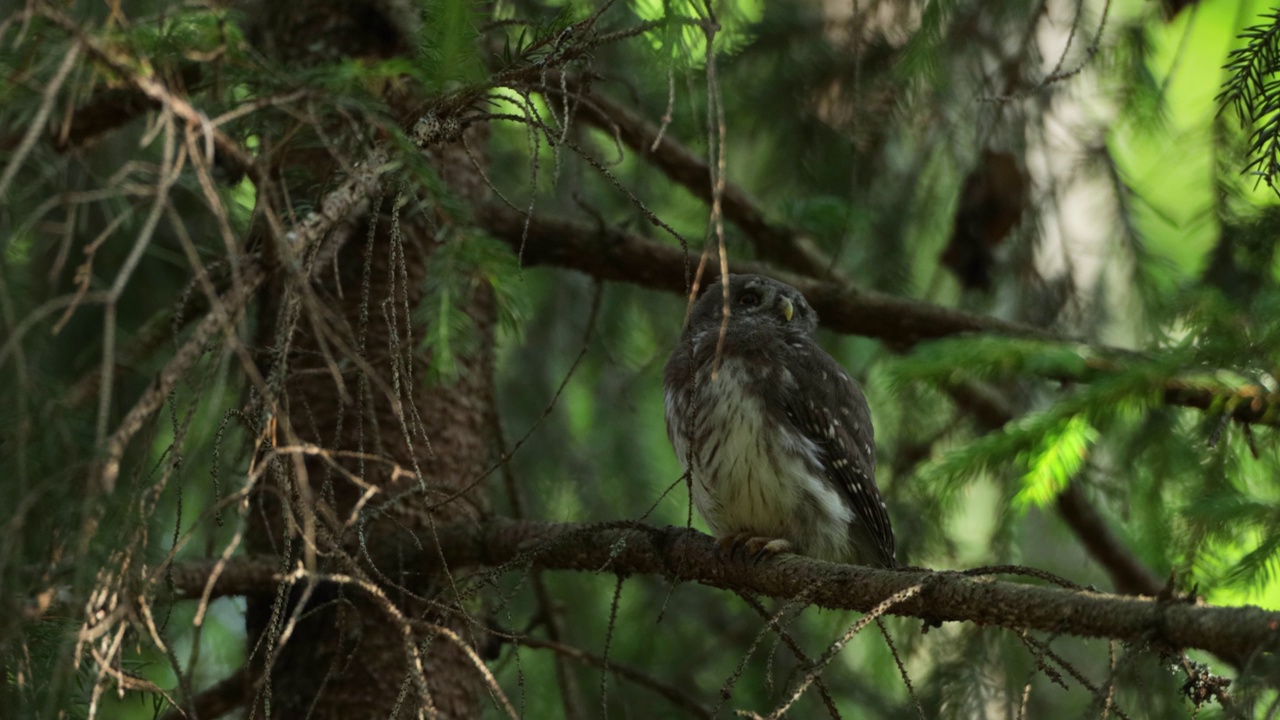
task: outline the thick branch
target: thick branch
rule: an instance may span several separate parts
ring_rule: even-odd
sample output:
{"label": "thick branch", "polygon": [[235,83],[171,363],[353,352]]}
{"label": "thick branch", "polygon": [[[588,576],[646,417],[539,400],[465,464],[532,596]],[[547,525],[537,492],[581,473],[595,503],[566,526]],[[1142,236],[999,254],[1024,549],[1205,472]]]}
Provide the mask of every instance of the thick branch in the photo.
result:
{"label": "thick branch", "polygon": [[[711,202],[711,173],[705,161],[641,116],[624,106],[598,94],[583,91],[581,82],[574,77],[567,79],[566,89],[578,95],[580,116],[589,123],[610,133],[662,171],[666,176],[706,202]],[[794,229],[769,222],[759,204],[740,187],[728,181],[720,198],[725,217],[741,228],[761,256],[779,266],[813,279],[844,280],[829,257]],[[1165,403],[1227,413],[1240,422],[1279,425],[1276,415],[1277,398],[1243,392],[1225,392],[1170,382],[1163,393]],[[944,310],[951,315],[947,318],[930,317],[927,325],[936,330],[936,323],[948,319],[957,323],[957,329],[937,335],[914,336],[912,328],[904,328],[902,333],[887,336],[853,329],[843,331],[876,337],[895,343],[913,343],[921,339],[977,330],[1032,337],[1054,337],[1044,331],[1008,323],[1004,329],[971,326],[991,318],[978,318],[924,303],[912,303],[914,309],[928,315]],[[857,296],[869,312],[881,310],[875,301],[893,299],[868,293],[857,293],[845,283],[824,283],[822,287],[835,287],[837,296]],[[539,89],[546,93],[562,93],[559,75],[544,79]],[[815,299],[802,283],[790,278],[791,283],[805,291],[811,302]],[[848,303],[836,297],[836,309],[846,308]],[[829,313],[823,313],[824,320],[830,327]],[[891,312],[902,308],[890,307],[884,310]],[[907,321],[918,319],[913,315],[907,315]]]}
{"label": "thick branch", "polygon": [[[575,269],[600,279],[632,283],[683,294],[686,263],[690,261],[681,249],[625,232],[559,218],[533,217],[527,221],[522,213],[496,201],[477,208],[477,222],[496,237],[515,248],[526,266],[547,265]],[[901,349],[923,341],[969,333],[977,333],[1055,341],[1069,340],[1042,329],[927,303],[863,290],[844,284],[781,273],[761,263],[729,262],[731,273],[760,273],[779,278],[801,290],[822,319],[823,327],[837,332],[876,338]],[[1168,404],[1227,413],[1237,421],[1280,427],[1277,397],[1247,388],[1204,387],[1173,379],[1166,383],[1163,399]],[[1085,382],[1109,370],[1101,364],[1077,376],[1053,375],[1052,380]],[[1130,352],[1094,346],[1099,355],[1121,358],[1134,356]],[[704,281],[714,280],[718,273],[715,263],[707,264]]]}
{"label": "thick branch", "polygon": [[[550,265],[578,270],[601,279],[627,282],[683,294],[686,257],[681,249],[620,231],[604,230],[584,223],[536,216],[530,220],[525,234],[525,215],[501,203],[491,202],[477,209],[477,221],[490,232],[517,250],[525,266]],[[1009,336],[1052,339],[1051,334],[1029,326],[958,311],[931,304],[780,273],[760,263],[730,262],[730,272],[772,274],[801,290],[820,315],[824,327],[845,333],[868,336],[903,345],[968,332],[983,332]],[[709,263],[703,280],[712,281],[718,274],[714,263]]]}
{"label": "thick branch", "polygon": [[[950,572],[876,570],[858,566],[830,564],[799,556],[784,556],[762,564],[721,560],[710,537],[685,528],[656,528],[630,522],[586,524],[517,521],[498,518],[476,526],[441,529],[438,549],[427,543],[417,563],[431,573],[439,552],[448,558],[454,572],[464,567],[542,568],[560,570],[658,575],[673,581],[695,582],[713,587],[780,598],[798,598],[824,608],[868,611],[890,596],[919,584],[918,594],[893,606],[891,613],[937,621],[957,621],[1086,637],[1110,638],[1126,642],[1203,649],[1223,657],[1247,658],[1274,649],[1280,636],[1280,614],[1255,607],[1219,607],[1012,583]],[[271,592],[281,577],[275,560],[245,559],[232,563],[215,583],[214,594]],[[188,563],[175,566],[171,576],[180,597],[199,598],[213,563]]]}

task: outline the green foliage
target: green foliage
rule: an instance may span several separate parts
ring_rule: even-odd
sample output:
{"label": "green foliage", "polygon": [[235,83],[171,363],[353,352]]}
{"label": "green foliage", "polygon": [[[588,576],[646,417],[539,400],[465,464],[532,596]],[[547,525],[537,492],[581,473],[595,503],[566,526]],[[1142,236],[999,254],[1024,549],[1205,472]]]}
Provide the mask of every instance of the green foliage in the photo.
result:
{"label": "green foliage", "polygon": [[1015,509],[1024,510],[1033,505],[1041,506],[1053,500],[1082,465],[1087,456],[1087,448],[1099,435],[1082,411],[1072,412],[1083,403],[1075,402],[1071,408],[1056,407],[1045,412],[1031,414],[949,452],[920,470],[918,479],[944,495],[953,496],[966,485],[984,474],[1007,475],[1011,471],[1020,478],[1019,487],[1011,501]]}
{"label": "green foliage", "polygon": [[477,24],[481,17],[482,6],[474,0],[441,0],[425,4],[420,40],[420,68],[416,75],[428,90],[435,92],[446,91],[479,81],[484,75]]}
{"label": "green foliage", "polygon": [[786,204],[784,208],[784,217],[788,224],[813,235],[823,247],[838,247],[851,225],[865,225],[867,220],[861,208],[852,205],[844,199],[832,196],[817,196],[813,197],[798,198]]}
{"label": "green foliage", "polygon": [[141,23],[133,25],[121,34],[120,40],[138,57],[147,58],[153,67],[161,63],[177,62],[238,47],[245,41],[236,23],[227,21],[226,13],[195,9],[189,12],[168,15],[159,23]]}
{"label": "green foliage", "polygon": [[1114,64],[1119,84],[1119,116],[1148,132],[1162,126],[1167,120],[1167,110],[1165,90],[1155,76],[1150,65],[1152,52],[1151,43],[1151,31],[1141,23],[1122,26],[1114,45],[1102,57]]}
{"label": "green foliage", "polygon": [[407,58],[391,58],[371,62],[360,59],[349,59],[323,66],[307,73],[316,82],[318,90],[337,95],[362,92],[367,95],[371,89],[380,88],[384,83],[398,81],[406,77],[413,77],[421,81],[431,77],[417,64]]}
{"label": "green foliage", "polygon": [[1081,415],[1073,415],[1054,427],[1046,429],[1036,446],[1028,452],[1017,457],[1018,463],[1027,466],[1022,479],[1022,486],[1013,499],[1014,508],[1025,509],[1031,506],[1044,507],[1053,501],[1082,466],[1087,457],[1089,446],[1098,439],[1098,434]]}
{"label": "green foliage", "polygon": [[544,59],[554,46],[553,40],[559,36],[575,22],[574,6],[569,2],[557,9],[550,17],[540,18],[531,23],[521,22],[511,28],[505,36],[503,49],[500,58],[504,69],[516,65],[536,63]]}
{"label": "green foliage", "polygon": [[[654,51],[677,68],[688,69],[702,68],[706,61],[707,34],[704,29],[709,23],[705,4],[697,0],[631,0],[631,10],[643,20],[664,21],[660,28],[645,33]],[[761,20],[765,4],[759,0],[746,0],[742,2],[724,3],[716,6],[714,43],[713,48],[718,55],[732,55],[746,48],[754,38],[753,26]]]}
{"label": "green foliage", "polygon": [[1273,583],[1278,579],[1277,572],[1280,568],[1280,535],[1273,531],[1280,526],[1280,503],[1252,496],[1232,486],[1205,493],[1186,506],[1186,517],[1190,526],[1216,549],[1216,554],[1227,556],[1218,558],[1216,570],[1222,575],[1218,579],[1231,586],[1255,588]]}
{"label": "green foliage", "polygon": [[[1056,517],[1052,502],[1067,485],[1085,491],[1114,535],[1160,578],[1172,572],[1215,602],[1280,604],[1280,454],[1274,429],[1228,421],[1225,412],[1276,391],[1280,350],[1280,212],[1240,185],[1241,156],[1267,182],[1275,170],[1278,14],[1271,11],[1245,32],[1219,103],[1233,106],[1248,133],[1185,94],[1226,53],[1197,32],[1211,18],[1250,16],[1248,3],[1204,3],[1169,23],[1147,2],[1084,8],[1060,79],[1040,85],[1067,10],[1022,0],[907,3],[823,3],[716,3],[716,87],[706,85],[706,2],[641,0],[608,6],[590,32],[619,34],[565,69],[590,90],[628,106],[703,159],[711,97],[724,103],[728,180],[745,190],[772,225],[815,241],[838,281],[1028,324],[1079,343],[970,336],[915,346],[820,335],[868,391],[876,426],[879,475],[907,563],[941,567],[1015,561],[1107,588],[1109,579]],[[491,291],[498,316],[496,394],[506,450],[523,448],[485,484],[495,509],[547,520],[631,519],[700,528],[663,426],[662,369],[686,306],[677,295],[543,268],[522,270],[510,247],[473,229],[484,220],[446,181],[443,153],[420,151],[406,134],[403,98],[426,106],[465,85],[481,98],[462,117],[515,110],[493,98],[519,91],[545,120],[575,102],[525,86],[486,89],[491,69],[549,65],[603,3],[505,3],[425,2],[416,57],[331,57],[306,68],[272,60],[234,15],[159,2],[124,8],[130,22],[96,26],[108,10],[94,4],[83,30],[158,81],[210,54],[198,83],[169,88],[205,116],[241,112],[219,127],[257,158],[272,187],[205,188],[187,164],[167,199],[222,294],[229,260],[261,261],[267,226],[293,227],[375,142],[391,148],[384,178],[400,214],[431,229],[411,348],[430,358],[426,382],[454,382],[485,343],[468,302],[477,286]],[[23,661],[37,673],[25,692],[76,717],[96,679],[54,669],[77,622],[27,619],[28,600],[55,586],[82,604],[121,544],[142,548],[130,561],[155,567],[186,534],[180,559],[216,557],[244,527],[228,507],[215,528],[203,512],[243,487],[267,431],[240,409],[262,400],[249,368],[271,355],[271,303],[253,303],[230,336],[218,335],[133,442],[115,498],[80,504],[102,451],[95,434],[104,341],[102,305],[84,301],[54,335],[86,247],[111,223],[87,273],[91,293],[115,282],[154,205],[164,116],[147,103],[82,147],[55,150],[49,138],[128,82],[85,54],[58,93],[45,94],[75,36],[40,18],[0,25],[0,172],[19,165],[0,212],[0,340],[35,317],[17,352],[0,361],[0,478],[0,507],[25,509],[0,516],[0,557],[0,660],[7,694]],[[614,580],[585,573],[543,577],[554,602],[571,610],[564,640],[647,670],[709,704],[728,678],[742,674],[722,714],[771,707],[805,669],[754,612],[719,591],[628,578],[611,628]],[[509,198],[535,197],[536,214],[592,222],[604,240],[651,231],[633,201],[559,142],[566,137],[595,155],[636,199],[695,242],[706,230],[709,207],[653,162],[654,150],[633,152],[580,121],[553,139],[497,122],[467,138],[490,183]],[[1056,661],[1009,631],[952,623],[922,636],[917,622],[889,620],[926,717],[1094,717],[1104,712]],[[204,290],[167,215],[157,225],[119,304],[108,425],[114,428],[190,334]],[[1019,229],[993,247],[994,292],[963,291],[941,265],[974,158],[992,148],[1035,168]],[[1187,708],[1166,663],[1143,647],[1115,648],[1111,668],[1100,644],[1050,637],[1056,652],[1113,693],[1131,717],[1179,717]],[[883,640],[868,628],[822,675],[843,715],[887,719],[914,715],[913,701]],[[242,608],[221,605],[197,647],[189,604],[172,611],[154,596],[159,632],[199,688],[224,677],[243,662]],[[528,718],[562,715],[553,655],[527,646],[490,664]],[[538,637],[547,630],[527,572],[497,578],[489,626]],[[177,675],[148,636],[132,628],[119,664],[172,691]],[[853,621],[843,613],[808,612],[780,623],[805,650],[820,652]],[[608,675],[609,705],[666,716],[666,702]],[[148,717],[156,694],[131,690],[99,716]],[[991,390],[1012,422],[993,430],[964,393]],[[726,223],[731,261],[758,256],[750,226]],[[330,309],[306,306],[295,331],[343,331]],[[1206,410],[1168,405],[1170,387],[1216,393]],[[588,702],[603,694],[598,669],[570,668]],[[14,156],[48,96],[51,110],[30,153]],[[208,197],[229,199],[230,244]],[[372,454],[394,430],[364,427]],[[318,479],[317,498],[331,504],[338,479]],[[308,282],[353,272],[334,261]],[[808,697],[793,715],[826,712]],[[352,371],[334,344],[337,373]],[[98,535],[78,533],[105,515]],[[268,466],[287,475],[292,456]]]}
{"label": "green foliage", "polygon": [[1245,169],[1276,190],[1274,180],[1280,169],[1280,77],[1280,10],[1262,14],[1262,21],[1246,29],[1240,37],[1246,41],[1245,46],[1232,51],[1226,68],[1230,74],[1219,97],[1221,106],[1231,105],[1242,123],[1253,128],[1250,151],[1252,158]]}
{"label": "green foliage", "polygon": [[427,268],[424,296],[414,315],[415,321],[425,324],[427,329],[419,348],[430,354],[428,382],[453,382],[458,378],[461,366],[459,359],[476,351],[479,340],[478,332],[465,304],[478,283],[487,286],[493,293],[500,328],[514,339],[519,339],[528,312],[526,295],[521,285],[523,281],[517,258],[507,245],[480,234],[460,233],[443,243],[433,254]]}
{"label": "green foliage", "polygon": [[[1140,463],[1125,462],[1127,494],[1175,497],[1180,519],[1172,524],[1159,511],[1142,513],[1153,549],[1189,569],[1204,588],[1251,588],[1253,593],[1275,584],[1280,563],[1280,544],[1275,539],[1280,491],[1274,484],[1274,440],[1270,438],[1223,441],[1213,448],[1225,421],[1211,419],[1234,408],[1233,388],[1248,387],[1250,373],[1266,370],[1252,365],[1253,354],[1241,355],[1242,346],[1259,346],[1257,334],[1232,335],[1241,326],[1234,307],[1210,292],[1184,314],[1184,321],[1204,330],[1197,340],[1096,377],[1081,355],[1070,347],[1026,341],[959,340],[930,344],[895,365],[893,376],[899,384],[910,380],[949,385],[977,378],[995,381],[1032,372],[1040,376],[1090,378],[1092,382],[1063,397],[1046,410],[1025,417],[952,450],[920,470],[918,479],[950,497],[980,477],[1020,478],[1010,501],[1015,509],[1046,505],[1085,467],[1091,448],[1106,438],[1111,452],[1127,453],[1126,447],[1147,449]],[[1222,390],[1222,401],[1212,407],[1205,431],[1188,433],[1168,425],[1150,426],[1156,433],[1130,431],[1148,426],[1148,416],[1161,400],[1161,388],[1175,378],[1201,388]],[[1153,447],[1175,446],[1180,452],[1164,455]],[[1195,372],[1196,367],[1215,367],[1212,373]],[[1272,356],[1268,341],[1262,357]],[[1181,412],[1184,422],[1196,413]]]}
{"label": "green foliage", "polygon": [[920,381],[944,385],[960,379],[997,380],[1024,374],[1052,377],[1079,377],[1087,372],[1089,351],[1087,347],[1061,343],[993,337],[977,337],[944,340],[921,344],[908,356],[894,362],[890,373],[895,382]]}
{"label": "green foliage", "polygon": [[[86,691],[93,681],[86,668],[70,681],[66,677],[69,652],[75,641],[77,623],[69,618],[47,618],[38,622],[28,623],[24,626],[23,643],[0,644],[0,666],[5,669],[6,675],[3,679],[9,687],[16,689],[16,705],[7,705],[8,712],[21,713],[9,717],[34,717],[46,710],[53,694],[65,694],[60,705],[66,712],[65,716],[77,720],[88,717],[89,696]],[[67,687],[76,688],[68,692]]]}
{"label": "green foliage", "polygon": [[899,65],[899,71],[903,77],[911,77],[923,84],[927,84],[936,79],[941,71],[939,65],[944,53],[944,36],[948,22],[955,12],[960,3],[955,0],[928,0],[921,15],[920,24],[903,51]]}

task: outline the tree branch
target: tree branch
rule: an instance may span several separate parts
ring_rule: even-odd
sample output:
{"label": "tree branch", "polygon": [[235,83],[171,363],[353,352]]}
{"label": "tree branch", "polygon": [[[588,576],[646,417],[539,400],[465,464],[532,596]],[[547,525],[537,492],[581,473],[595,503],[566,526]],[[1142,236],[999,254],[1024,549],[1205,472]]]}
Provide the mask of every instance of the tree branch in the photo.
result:
{"label": "tree branch", "polygon": [[1159,578],[1138,559],[1111,531],[1098,511],[1085,498],[1078,481],[1072,481],[1058,496],[1056,506],[1060,516],[1077,537],[1089,555],[1106,571],[1117,591],[1127,594],[1157,596],[1164,586]]}
{"label": "tree branch", "polygon": [[188,124],[198,128],[215,147],[223,160],[250,177],[256,185],[261,186],[262,178],[251,154],[239,143],[211,124],[207,116],[185,99],[174,94],[156,77],[136,72],[132,59],[118,52],[85,31],[75,19],[48,7],[41,7],[39,13],[61,27],[77,39],[93,58],[124,78],[136,93],[132,100],[134,108],[151,104],[165,107]]}
{"label": "tree branch", "polygon": [[[1126,642],[1203,649],[1223,657],[1246,659],[1275,648],[1280,637],[1280,614],[1251,606],[1220,607],[1014,583],[948,572],[917,570],[892,571],[827,563],[791,554],[760,564],[720,559],[712,538],[687,528],[657,528],[630,521],[583,524],[524,521],[496,518],[476,526],[441,528],[437,548],[424,537],[424,547],[413,564],[429,574],[439,569],[437,557],[448,557],[453,573],[465,567],[513,570],[534,567],[556,570],[658,575],[675,582],[694,582],[723,589],[787,599],[798,598],[819,607],[867,612],[889,597],[919,584],[920,593],[893,606],[891,613],[934,621],[959,621],[1090,638],[1110,638]],[[270,593],[284,577],[278,559],[246,558],[230,562],[214,583],[214,595]],[[215,562],[176,563],[170,575],[180,599],[200,598]]]}
{"label": "tree branch", "polygon": [[[816,289],[830,290],[835,311],[861,309],[867,314],[916,310],[905,317],[908,322],[924,320],[924,327],[903,327],[899,333],[861,315],[843,318],[857,326],[841,331],[878,338],[903,346],[931,338],[972,331],[1067,341],[1071,340],[1028,326],[1005,322],[1002,327],[974,327],[999,321],[926,304],[854,290],[836,268],[833,260],[795,229],[769,222],[757,202],[739,186],[726,182],[721,200],[725,217],[742,229],[761,257],[808,278],[811,288],[797,278],[780,278],[801,289],[823,316],[825,326],[842,329],[832,325],[831,307],[819,309],[812,292]],[[711,201],[711,173],[706,163],[669,135],[629,109],[598,94],[587,92],[580,77],[555,74],[545,76],[535,90],[551,94],[575,94],[580,117],[587,123],[608,132],[706,203]],[[1223,412],[1242,422],[1280,426],[1280,397],[1261,390],[1224,391],[1170,380],[1163,393],[1166,404]],[[763,272],[749,263],[739,263],[737,272]],[[938,327],[952,321],[956,328],[948,332]],[[1112,348],[1098,348],[1108,354],[1124,354]],[[847,300],[851,295],[860,300],[851,307]],[[910,303],[908,307],[893,306],[891,302]],[[618,280],[638,282],[625,277],[613,277]],[[1052,378],[1079,381],[1086,378]],[[893,317],[879,318],[892,324]],[[876,331],[888,329],[888,336]]]}
{"label": "tree branch", "polygon": [[[525,266],[549,265],[577,270],[600,279],[632,283],[666,291],[684,293],[685,266],[689,260],[680,249],[625,232],[559,218],[534,217],[527,219],[521,212],[498,202],[489,202],[476,209],[478,223],[496,237],[513,247],[520,255]],[[1039,328],[860,289],[842,283],[822,281],[780,272],[758,262],[730,262],[730,272],[768,274],[800,289],[822,319],[823,327],[838,332],[880,339],[899,349],[924,341],[969,333],[979,333],[1061,342],[1072,341]],[[1280,398],[1256,388],[1207,387],[1177,379],[1167,381],[1161,397],[1169,404],[1227,414],[1236,421],[1280,427]],[[1050,380],[1087,382],[1114,367],[1114,362],[1096,363],[1079,376],[1064,376],[1059,370]],[[1097,354],[1122,358],[1136,355],[1130,351],[1094,346]],[[705,269],[706,280],[713,280],[718,274],[713,262]]]}
{"label": "tree branch", "polygon": [[523,636],[511,642],[519,646],[551,650],[559,657],[570,658],[601,669],[606,670],[648,689],[665,698],[675,706],[684,709],[692,716],[704,718],[713,718],[712,712],[696,700],[676,687],[627,664],[602,657],[565,643],[529,636]]}
{"label": "tree branch", "polygon": [[[478,224],[519,252],[525,266],[548,265],[578,270],[596,278],[630,283],[683,294],[686,257],[680,249],[627,233],[558,218],[532,217],[525,233],[525,215],[499,202],[490,202],[476,209]],[[1033,327],[958,311],[935,305],[779,272],[763,264],[750,262],[730,262],[730,272],[767,274],[779,278],[800,289],[822,318],[823,326],[838,332],[873,337],[902,346],[967,332],[983,332],[1007,336],[1054,340],[1056,336]],[[719,275],[712,262],[705,271],[705,280],[712,280]]]}

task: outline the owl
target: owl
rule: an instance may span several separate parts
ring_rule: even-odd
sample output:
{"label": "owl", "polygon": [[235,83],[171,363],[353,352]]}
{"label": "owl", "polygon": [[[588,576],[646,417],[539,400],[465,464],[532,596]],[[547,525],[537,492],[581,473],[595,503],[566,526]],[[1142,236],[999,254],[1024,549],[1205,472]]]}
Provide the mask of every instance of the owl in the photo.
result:
{"label": "owl", "polygon": [[715,283],[694,303],[687,327],[664,369],[665,418],[669,438],[692,483],[692,500],[724,551],[743,549],[754,558],[784,551],[836,562],[896,568],[894,538],[887,509],[875,482],[875,445],[869,409],[861,389],[841,366],[816,343],[817,314],[796,288],[760,275],[730,275],[727,319],[721,283]]}

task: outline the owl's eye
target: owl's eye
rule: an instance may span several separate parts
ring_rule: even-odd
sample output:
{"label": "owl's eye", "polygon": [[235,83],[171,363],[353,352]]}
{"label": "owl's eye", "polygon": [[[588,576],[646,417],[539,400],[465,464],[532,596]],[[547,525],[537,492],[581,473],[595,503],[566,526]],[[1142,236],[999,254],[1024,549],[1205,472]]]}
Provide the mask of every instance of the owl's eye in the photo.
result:
{"label": "owl's eye", "polygon": [[749,307],[758,305],[761,299],[759,293],[751,291],[747,291],[740,295],[738,299],[738,304],[742,306]]}

